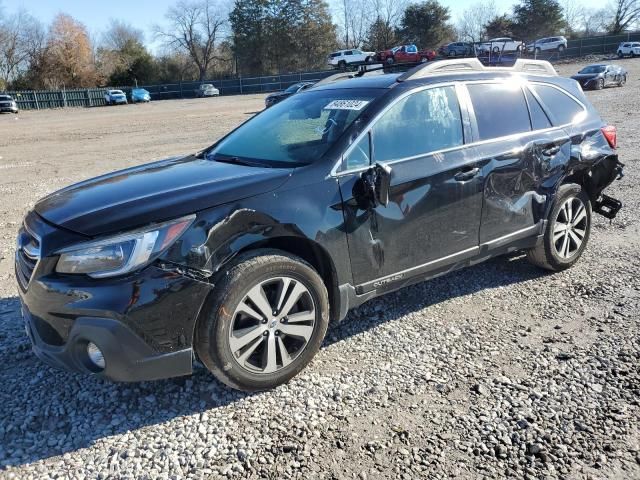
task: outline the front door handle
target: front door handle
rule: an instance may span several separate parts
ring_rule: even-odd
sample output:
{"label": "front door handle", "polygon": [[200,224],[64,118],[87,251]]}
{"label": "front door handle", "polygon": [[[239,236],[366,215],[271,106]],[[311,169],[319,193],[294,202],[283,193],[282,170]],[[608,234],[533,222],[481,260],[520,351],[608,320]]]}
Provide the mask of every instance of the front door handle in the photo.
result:
{"label": "front door handle", "polygon": [[552,156],[556,154],[560,151],[560,146],[556,145],[555,145],[542,149],[542,154],[546,156]]}
{"label": "front door handle", "polygon": [[465,181],[469,180],[473,178],[480,172],[480,168],[478,167],[473,167],[475,168],[466,169],[459,172],[453,177],[457,181]]}

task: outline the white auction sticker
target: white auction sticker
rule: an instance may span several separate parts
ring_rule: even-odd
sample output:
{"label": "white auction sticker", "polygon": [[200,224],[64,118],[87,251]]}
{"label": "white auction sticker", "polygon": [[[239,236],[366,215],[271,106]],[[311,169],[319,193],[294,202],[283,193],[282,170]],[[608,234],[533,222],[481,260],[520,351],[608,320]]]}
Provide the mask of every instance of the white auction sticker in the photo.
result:
{"label": "white auction sticker", "polygon": [[324,107],[324,109],[335,110],[360,110],[364,108],[370,101],[364,100],[346,100],[334,100]]}

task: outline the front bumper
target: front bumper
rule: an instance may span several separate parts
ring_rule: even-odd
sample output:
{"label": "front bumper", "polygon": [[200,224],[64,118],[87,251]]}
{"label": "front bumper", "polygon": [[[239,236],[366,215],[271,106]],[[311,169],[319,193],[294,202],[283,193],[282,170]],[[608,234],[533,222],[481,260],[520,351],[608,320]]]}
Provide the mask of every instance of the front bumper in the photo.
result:
{"label": "front bumper", "polygon": [[[19,291],[25,325],[35,353],[41,360],[55,367],[94,375],[115,381],[132,381],[153,380],[191,374],[192,369],[192,351],[195,323],[211,287],[209,283],[152,265],[139,272],[124,277],[98,280],[79,275],[60,275],[55,272],[56,259],[45,257],[39,261],[28,284],[19,283]],[[106,365],[101,371],[91,363],[86,352],[88,342],[95,343],[103,353]],[[15,267],[20,268],[18,254]]]}
{"label": "front bumper", "polygon": [[[76,318],[66,342],[61,345],[52,345],[43,340],[40,332],[47,328],[43,324],[43,320],[33,316],[23,304],[22,310],[26,330],[32,344],[32,348],[37,357],[49,365],[66,370],[95,375],[114,381],[134,381],[153,380],[191,374],[192,368],[192,347],[168,353],[157,353],[140,337],[124,324],[113,319],[103,318],[80,317]],[[105,367],[101,370],[91,362],[87,354],[87,346],[89,342],[96,344],[105,357]]]}
{"label": "front bumper", "polygon": [[15,107],[11,106],[7,107],[8,106],[4,106],[0,107],[0,112],[7,112],[14,113],[18,113],[19,110],[17,106]]}
{"label": "front bumper", "polygon": [[580,84],[583,89],[591,89],[596,87],[599,79],[598,77],[592,77],[594,78],[582,79],[573,79],[575,80]]}

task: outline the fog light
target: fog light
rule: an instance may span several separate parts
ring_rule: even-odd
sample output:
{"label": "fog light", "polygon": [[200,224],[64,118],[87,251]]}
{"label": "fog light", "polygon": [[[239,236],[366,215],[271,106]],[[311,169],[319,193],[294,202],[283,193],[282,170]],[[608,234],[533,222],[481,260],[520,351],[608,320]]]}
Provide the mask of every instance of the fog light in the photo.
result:
{"label": "fog light", "polygon": [[90,360],[94,365],[101,369],[105,369],[105,360],[102,351],[94,343],[90,342],[87,345],[87,353]]}

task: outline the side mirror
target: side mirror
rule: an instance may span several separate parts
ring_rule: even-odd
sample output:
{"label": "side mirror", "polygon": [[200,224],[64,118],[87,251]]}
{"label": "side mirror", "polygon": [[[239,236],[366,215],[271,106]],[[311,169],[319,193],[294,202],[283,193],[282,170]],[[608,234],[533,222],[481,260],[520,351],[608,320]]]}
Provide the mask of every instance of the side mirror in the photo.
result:
{"label": "side mirror", "polygon": [[368,201],[375,207],[381,205],[386,207],[389,202],[389,196],[391,181],[391,176],[392,168],[388,165],[377,163],[374,166],[362,173],[361,178]]}

